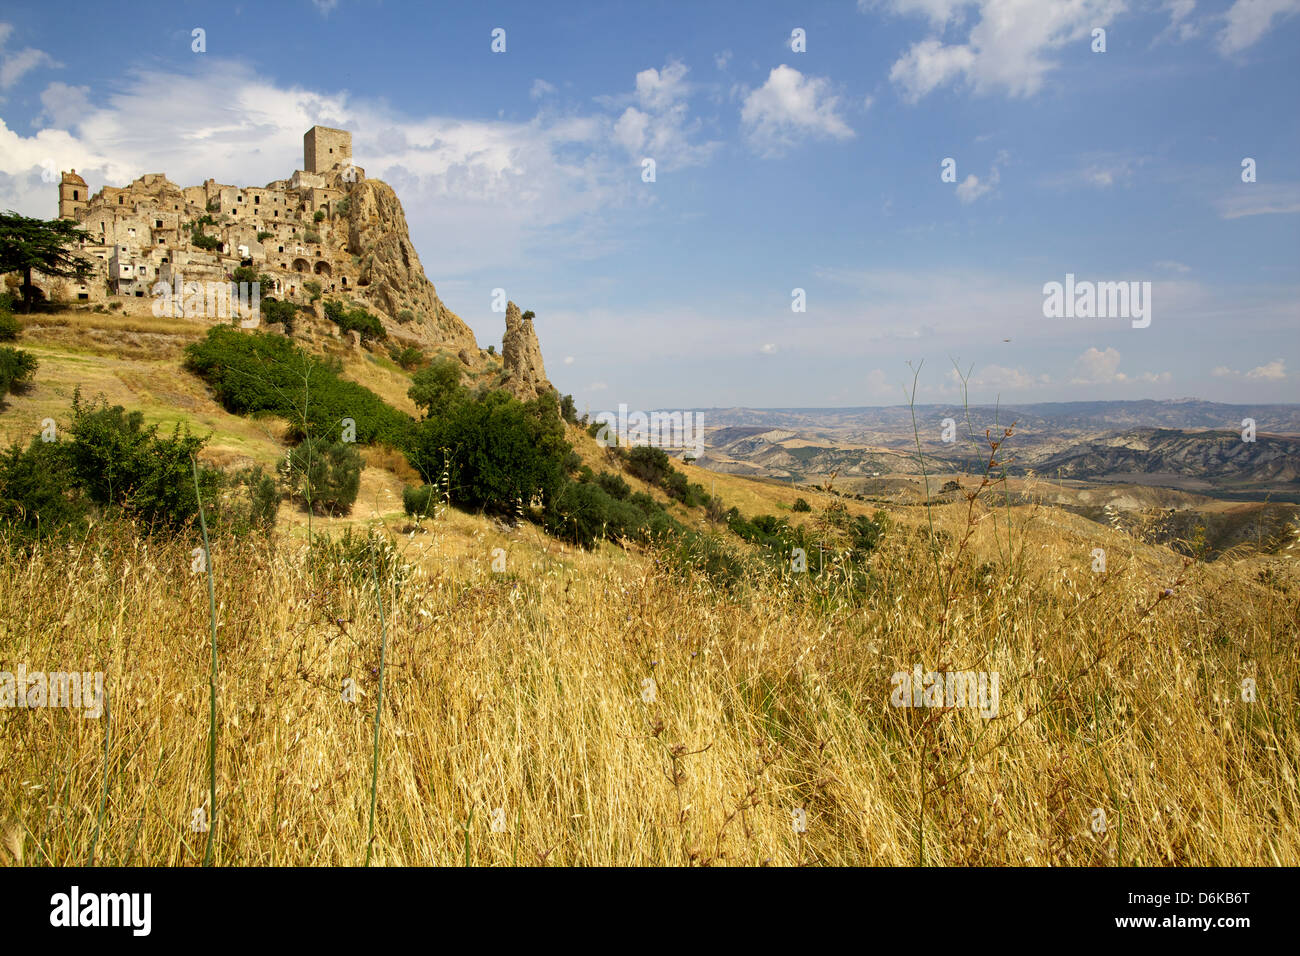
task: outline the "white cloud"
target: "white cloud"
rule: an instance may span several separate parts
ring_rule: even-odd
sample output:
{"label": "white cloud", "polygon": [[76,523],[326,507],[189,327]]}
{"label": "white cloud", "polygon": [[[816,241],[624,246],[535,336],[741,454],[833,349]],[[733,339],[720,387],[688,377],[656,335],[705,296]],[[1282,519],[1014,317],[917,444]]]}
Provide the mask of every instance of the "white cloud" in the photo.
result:
{"label": "white cloud", "polygon": [[1287,377],[1284,360],[1279,359],[1262,366],[1256,367],[1246,374],[1246,378],[1270,381],[1280,381]]}
{"label": "white cloud", "polygon": [[[381,101],[362,100],[340,92],[281,85],[260,76],[249,64],[211,55],[192,58],[192,73],[128,70],[112,93],[92,91],[93,104],[82,103],[76,87],[57,87],[45,97],[45,122],[52,124],[26,137],[0,121],[0,206],[47,218],[56,214],[57,192],[39,176],[46,159],[60,169],[76,168],[94,190],[105,184],[124,185],[146,172],[162,172],[179,185],[195,185],[210,177],[231,184],[261,184],[288,176],[301,164],[303,132],[315,124],[351,129],[356,157],[369,175],[387,181],[399,194],[425,269],[435,282],[477,270],[510,268],[529,261],[528,249],[545,248],[554,256],[578,258],[601,255],[616,247],[605,211],[637,203],[645,193],[613,136],[618,113],[557,114],[547,109],[526,121],[488,121],[399,113]],[[659,169],[672,163],[672,135],[685,135],[685,127],[656,117],[647,146],[666,150]],[[702,161],[708,149],[686,142],[675,161]],[[662,90],[642,84],[648,98],[657,102]]]}
{"label": "white cloud", "polygon": [[556,92],[556,87],[543,79],[538,78],[533,81],[529,94],[532,99],[539,99],[545,96]]}
{"label": "white cloud", "polygon": [[987,182],[982,182],[976,174],[969,174],[956,188],[957,197],[964,204],[969,204],[992,190],[998,183],[998,174],[995,167]]}
{"label": "white cloud", "polygon": [[608,389],[608,384],[603,382],[596,382],[589,384],[586,388],[586,390],[592,392],[604,391]]}
{"label": "white cloud", "polygon": [[1107,26],[1125,7],[1124,0],[1073,0],[1049,3],[1042,0],[972,0],[968,2],[941,0],[890,0],[888,8],[899,14],[926,15],[934,28],[944,29],[950,22],[960,24],[959,11],[968,6],[977,6],[979,16],[964,43],[945,43],[936,36],[917,42],[891,66],[890,78],[913,103],[940,87],[964,80],[978,94],[1003,92],[1012,97],[1028,97],[1040,91],[1045,75],[1057,65],[1048,54],[1089,36],[1093,28]]}
{"label": "white cloud", "polygon": [[326,16],[337,7],[338,0],[312,0],[313,5],[322,16]]}
{"label": "white cloud", "polygon": [[576,359],[572,356],[565,356],[563,360],[563,364],[568,365],[573,365]]}
{"label": "white cloud", "polygon": [[1112,347],[1102,351],[1093,347],[1084,352],[1075,363],[1079,375],[1072,381],[1076,384],[1103,384],[1125,380],[1127,376],[1117,371],[1122,355]]}
{"label": "white cloud", "polygon": [[1158,43],[1164,40],[1183,42],[1188,40],[1200,33],[1200,25],[1190,19],[1196,5],[1196,0],[1165,0],[1163,9],[1169,12],[1170,22],[1168,26],[1162,33],[1158,35],[1154,43]]}
{"label": "white cloud", "polygon": [[778,350],[777,346],[773,343],[767,343],[761,346],[760,351],[764,354],[775,354]]}
{"label": "white cloud", "polygon": [[1103,351],[1093,347],[1084,352],[1076,362],[1076,377],[1071,380],[1071,384],[1094,385],[1133,382],[1159,383],[1170,381],[1172,376],[1169,372],[1145,372],[1136,376],[1132,376],[1118,370],[1122,355],[1111,346]]}
{"label": "white cloud", "polygon": [[1300,0],[1236,0],[1225,16],[1226,24],[1216,40],[1221,55],[1227,56],[1238,53],[1258,42],[1273,25],[1275,19],[1285,18],[1300,12]]}
{"label": "white cloud", "polygon": [[831,93],[829,81],[823,78],[806,77],[796,69],[783,64],[771,70],[765,85],[746,93],[741,110],[741,122],[745,137],[752,148],[762,156],[778,156],[801,141],[821,138],[848,139],[856,135],[837,112],[838,98]]}
{"label": "white cloud", "polygon": [[679,62],[671,61],[661,69],[650,68],[636,73],[634,93],[600,97],[596,100],[606,106],[620,106],[633,101],[636,105],[627,105],[613,126],[610,135],[613,142],[620,146],[634,159],[653,158],[658,169],[672,170],[706,163],[721,144],[715,141],[695,141],[703,125],[698,119],[689,120],[688,98],[692,91],[685,78],[689,68]]}
{"label": "white cloud", "polygon": [[[989,365],[972,371],[966,383],[970,387],[994,390],[1013,390],[1020,391],[1044,386],[1050,384],[1052,378],[1046,373],[1035,374],[1019,367],[1015,368],[997,365]],[[961,387],[962,377],[957,368],[948,370],[947,376],[949,383],[955,387]]]}
{"label": "white cloud", "polygon": [[969,174],[956,188],[956,195],[963,204],[969,204],[992,191],[1000,183],[1000,165],[1004,163],[1009,156],[1005,151],[1000,151],[991,167],[990,172],[986,180],[981,180],[976,174]]}
{"label": "white cloud", "polygon": [[686,98],[689,91],[684,78],[689,69],[680,62],[670,61],[661,71],[654,68],[649,68],[637,73],[635,78],[636,96],[643,107],[648,110],[658,112],[669,109],[678,102]]}
{"label": "white cloud", "polygon": [[714,55],[714,61],[716,68],[720,71],[726,70],[733,55],[732,52],[728,49]]}
{"label": "white cloud", "polygon": [[1166,271],[1174,271],[1185,274],[1190,272],[1191,268],[1185,264],[1172,260],[1161,260],[1154,264],[1156,268]]}
{"label": "white cloud", "polygon": [[1266,214],[1287,214],[1300,212],[1300,184],[1290,183],[1243,183],[1221,198],[1215,204],[1222,218],[1231,219]]}
{"label": "white cloud", "polygon": [[1281,359],[1276,359],[1264,365],[1258,366],[1243,374],[1241,371],[1225,366],[1219,366],[1213,369],[1211,373],[1214,377],[1239,379],[1243,378],[1266,381],[1280,381],[1286,379],[1285,361]]}
{"label": "white cloud", "polygon": [[32,48],[28,48],[6,55],[0,61],[0,89],[7,90],[11,88],[29,72],[43,66],[58,68],[61,64],[44,51]]}
{"label": "white cloud", "polygon": [[93,110],[88,95],[91,89],[87,86],[73,86],[60,82],[53,82],[41,94],[40,99],[44,109],[38,121],[47,121],[54,126],[64,128],[71,128]]}
{"label": "white cloud", "polygon": [[5,22],[0,22],[0,47],[3,47],[12,33],[13,29],[13,25]]}
{"label": "white cloud", "polygon": [[959,22],[963,16],[961,8],[969,4],[971,0],[858,0],[859,10],[866,11],[874,8],[883,7],[896,15],[917,14],[927,16],[934,27],[942,29],[950,21]]}

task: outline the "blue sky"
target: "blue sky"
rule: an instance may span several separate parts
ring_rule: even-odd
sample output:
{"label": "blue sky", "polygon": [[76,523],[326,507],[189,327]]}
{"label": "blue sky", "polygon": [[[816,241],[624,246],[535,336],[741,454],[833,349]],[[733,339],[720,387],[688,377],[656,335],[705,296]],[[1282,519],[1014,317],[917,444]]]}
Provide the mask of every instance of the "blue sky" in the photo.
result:
{"label": "blue sky", "polygon": [[[1300,56],[1300,0],[866,0],[831,3],[335,3],[54,5],[10,0],[0,18],[0,207],[53,217],[56,190],[41,180],[42,163],[78,170],[94,188],[161,171],[183,186],[207,179],[258,186],[300,167],[302,132],[315,123],[352,129],[357,163],[398,189],[427,275],[485,345],[500,340],[504,317],[490,310],[495,287],[534,312],[550,378],[585,409],[898,404],[911,362],[925,361],[918,399],[947,402],[959,395],[952,364],[971,370],[971,400],[1004,402],[1187,397],[1247,403],[1297,400],[1300,362]],[[1044,318],[1043,286],[1070,273],[1080,280],[1152,282],[1151,325],[1135,329],[1126,318]],[[941,181],[941,160],[955,159],[956,182]],[[1243,158],[1255,159],[1256,182],[1242,183]],[[491,52],[493,29],[505,29],[506,52]],[[205,29],[206,52],[192,51],[193,28]],[[791,311],[793,289],[805,290],[806,312]],[[1106,52],[1092,52],[1094,28],[1105,29]],[[643,159],[655,159],[655,182],[642,181]],[[804,30],[806,50],[792,50],[793,29]]]}

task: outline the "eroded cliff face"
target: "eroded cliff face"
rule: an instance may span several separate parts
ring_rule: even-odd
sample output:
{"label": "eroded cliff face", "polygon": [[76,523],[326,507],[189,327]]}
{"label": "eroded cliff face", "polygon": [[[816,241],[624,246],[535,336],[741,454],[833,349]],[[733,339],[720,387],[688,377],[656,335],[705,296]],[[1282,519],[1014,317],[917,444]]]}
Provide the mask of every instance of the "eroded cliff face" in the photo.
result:
{"label": "eroded cliff face", "polygon": [[506,318],[506,329],[503,337],[502,356],[505,371],[507,375],[505,386],[511,393],[525,401],[555,390],[546,377],[540,345],[531,318],[524,318],[513,301],[507,303]]}
{"label": "eroded cliff face", "polygon": [[381,181],[368,179],[352,186],[349,192],[347,252],[362,259],[357,292],[394,320],[406,309],[415,313],[417,321],[398,325],[384,323],[403,337],[414,338],[423,345],[446,348],[455,354],[466,349],[473,357],[479,353],[472,329],[441,301],[432,282],[427,278],[411,240],[403,209],[393,189]]}

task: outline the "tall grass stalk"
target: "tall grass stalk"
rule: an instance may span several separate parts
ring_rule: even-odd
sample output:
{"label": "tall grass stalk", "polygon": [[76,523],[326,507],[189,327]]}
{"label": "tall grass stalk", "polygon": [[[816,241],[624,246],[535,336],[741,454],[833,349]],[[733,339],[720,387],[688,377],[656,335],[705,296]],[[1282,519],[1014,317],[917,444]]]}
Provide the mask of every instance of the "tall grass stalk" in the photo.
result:
{"label": "tall grass stalk", "polygon": [[198,477],[196,460],[191,456],[192,473],[194,482],[204,550],[204,564],[207,575],[209,602],[210,646],[211,655],[210,662],[209,685],[210,692],[208,761],[209,765],[209,809],[208,836],[203,863],[204,867],[211,866],[217,822],[217,808],[215,796],[216,783],[217,709],[217,672],[218,668],[215,591],[211,550]]}
{"label": "tall grass stalk", "polygon": [[374,544],[372,540],[371,547],[371,563],[372,577],[381,620],[381,653],[373,738],[372,778],[366,860],[365,865],[369,867],[374,841],[374,824],[377,796],[377,786],[379,763],[379,738],[382,710],[387,644],[387,627],[383,599],[377,573],[377,563],[374,552]]}

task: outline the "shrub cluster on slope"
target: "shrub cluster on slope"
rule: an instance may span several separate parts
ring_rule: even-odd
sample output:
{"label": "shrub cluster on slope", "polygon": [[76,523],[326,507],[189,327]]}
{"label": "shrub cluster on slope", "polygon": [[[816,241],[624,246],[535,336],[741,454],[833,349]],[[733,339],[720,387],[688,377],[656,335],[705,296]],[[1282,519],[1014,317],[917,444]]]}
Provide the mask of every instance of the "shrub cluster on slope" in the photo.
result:
{"label": "shrub cluster on slope", "polygon": [[318,359],[281,335],[236,330],[233,326],[220,325],[210,329],[206,338],[186,348],[186,366],[212,386],[217,398],[228,411],[239,414],[270,412],[289,420],[293,437],[342,437],[345,418],[355,422],[355,440],[362,443],[384,442],[399,448],[406,446],[411,417],[392,407],[367,388],[341,378],[339,364]]}
{"label": "shrub cluster on slope", "polygon": [[[71,421],[54,442],[35,436],[25,448],[16,442],[0,455],[0,525],[24,542],[82,530],[91,515],[136,521],[147,531],[181,532],[193,523],[199,513],[192,460],[208,441],[176,426],[170,436],[159,436],[157,426],[144,427],[142,414],[102,402],[83,406],[79,394],[74,396]],[[255,529],[269,530],[274,525],[279,497],[274,481],[257,468],[229,475],[206,465],[197,465],[198,481],[209,529],[239,533]]]}

